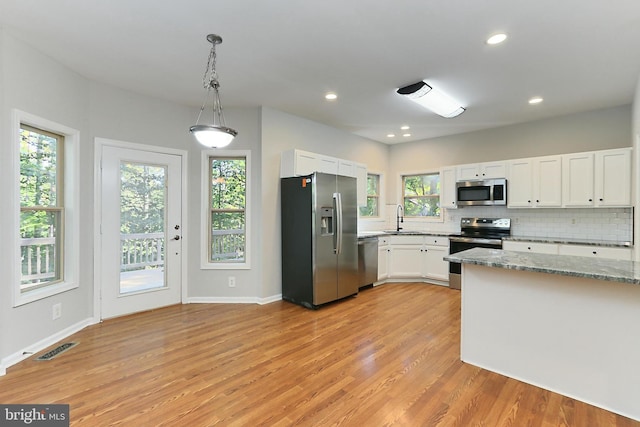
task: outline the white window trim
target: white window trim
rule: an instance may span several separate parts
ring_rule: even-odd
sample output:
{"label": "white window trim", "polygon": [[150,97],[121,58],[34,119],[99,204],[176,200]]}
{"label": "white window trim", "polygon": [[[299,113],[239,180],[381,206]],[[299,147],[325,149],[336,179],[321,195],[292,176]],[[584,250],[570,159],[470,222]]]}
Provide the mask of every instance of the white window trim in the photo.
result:
{"label": "white window trim", "polygon": [[358,208],[358,219],[365,222],[370,223],[374,223],[378,222],[382,223],[386,222],[385,211],[385,186],[384,182],[385,178],[383,173],[373,170],[367,170],[367,174],[373,174],[379,176],[379,185],[378,216],[375,217],[361,216]]}
{"label": "white window trim", "polygon": [[[79,287],[79,184],[79,151],[80,131],[17,109],[12,109],[12,115],[11,144],[10,153],[13,160],[14,170],[14,179],[11,188],[13,204],[13,219],[11,224],[13,241],[11,257],[15,260],[15,267],[11,273],[11,277],[13,300],[13,306],[16,307],[74,289]],[[65,221],[64,228],[65,232],[64,241],[64,281],[21,294],[20,289],[21,268],[20,253],[20,235],[19,231],[20,217],[20,159],[19,153],[20,127],[22,123],[44,130],[64,136],[65,141],[64,170],[64,193]]]}
{"label": "white window trim", "polygon": [[[398,203],[404,207],[404,199],[403,176],[412,175],[419,175],[438,174],[441,179],[440,169],[433,171],[408,171],[400,172],[397,177],[398,181],[398,187],[399,191],[398,196]],[[441,205],[440,209],[440,213],[439,217],[404,217],[404,221],[410,223],[414,222],[443,223],[445,215],[444,214],[444,209]],[[440,192],[440,202],[442,199],[442,195]]]}
{"label": "white window trim", "polygon": [[[203,150],[201,154],[201,207],[200,211],[201,221],[201,245],[200,249],[201,261],[201,269],[222,270],[247,270],[251,268],[251,193],[252,184],[251,171],[252,166],[251,159],[251,152],[248,150],[225,150],[211,149],[209,150]],[[210,178],[209,161],[209,156],[224,157],[246,157],[246,190],[245,221],[245,261],[241,263],[214,263],[209,261],[208,252],[208,237],[210,233],[208,216],[210,211],[209,206],[210,202],[209,197],[209,182]]]}

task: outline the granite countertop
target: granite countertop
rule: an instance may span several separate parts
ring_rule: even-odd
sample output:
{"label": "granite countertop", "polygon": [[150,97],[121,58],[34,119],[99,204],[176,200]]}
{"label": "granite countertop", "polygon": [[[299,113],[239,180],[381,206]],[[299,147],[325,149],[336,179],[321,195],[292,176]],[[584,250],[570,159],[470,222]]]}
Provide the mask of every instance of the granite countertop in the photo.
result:
{"label": "granite countertop", "polygon": [[358,238],[376,237],[387,236],[441,236],[446,237],[457,233],[449,231],[420,231],[402,230],[398,232],[394,230],[389,230],[385,231],[364,231],[358,232]]}
{"label": "granite countertop", "polygon": [[563,244],[575,244],[592,246],[613,247],[618,247],[629,248],[633,246],[630,242],[611,241],[587,239],[571,238],[542,237],[522,236],[512,236],[506,237],[502,240],[515,241],[520,241],[544,243]]}
{"label": "granite countertop", "polygon": [[640,263],[631,261],[618,260],[562,255],[553,255],[479,248],[475,248],[445,256],[444,260],[457,263],[470,264],[509,269],[562,275],[635,284],[640,284]]}

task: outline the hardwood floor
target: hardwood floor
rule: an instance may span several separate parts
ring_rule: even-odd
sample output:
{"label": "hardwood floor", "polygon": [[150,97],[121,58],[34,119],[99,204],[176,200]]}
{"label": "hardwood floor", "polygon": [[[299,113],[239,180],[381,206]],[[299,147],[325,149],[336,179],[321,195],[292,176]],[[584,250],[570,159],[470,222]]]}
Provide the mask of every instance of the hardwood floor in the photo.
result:
{"label": "hardwood floor", "polygon": [[80,343],[51,361],[34,361],[37,355],[14,366],[0,380],[0,403],[68,403],[71,407],[71,426],[256,426],[324,425],[368,426],[640,426],[638,422],[461,362],[459,358],[460,293],[443,287],[415,283],[386,285],[362,291],[359,296],[312,311],[283,301],[265,305],[180,305],[111,320],[89,327],[66,340]]}

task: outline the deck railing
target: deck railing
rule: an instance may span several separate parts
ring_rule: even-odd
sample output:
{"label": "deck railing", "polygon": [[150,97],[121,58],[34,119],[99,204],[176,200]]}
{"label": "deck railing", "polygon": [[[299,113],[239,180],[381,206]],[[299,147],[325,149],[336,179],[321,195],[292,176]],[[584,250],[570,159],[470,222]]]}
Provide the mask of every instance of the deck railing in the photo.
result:
{"label": "deck railing", "polygon": [[229,230],[212,230],[211,250],[211,257],[212,261],[244,261],[245,257],[245,229],[231,229]]}
{"label": "deck railing", "polygon": [[[163,232],[157,233],[145,233],[121,234],[120,238],[121,260],[121,271],[130,271],[163,266],[164,262],[165,238]],[[22,283],[37,283],[49,280],[55,277],[55,267],[57,260],[55,238],[21,238]],[[245,231],[241,228],[231,230],[212,230],[212,260],[219,261],[243,261],[245,256]]]}

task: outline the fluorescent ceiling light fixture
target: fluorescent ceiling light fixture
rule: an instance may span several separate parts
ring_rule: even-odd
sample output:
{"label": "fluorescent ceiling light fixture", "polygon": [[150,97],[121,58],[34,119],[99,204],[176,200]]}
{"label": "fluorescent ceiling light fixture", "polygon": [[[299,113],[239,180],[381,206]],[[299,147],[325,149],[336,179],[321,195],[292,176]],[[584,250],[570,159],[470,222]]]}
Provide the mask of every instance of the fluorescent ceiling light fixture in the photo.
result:
{"label": "fluorescent ceiling light fixture", "polygon": [[409,137],[412,135],[410,133],[407,133],[403,134],[403,137]]}
{"label": "fluorescent ceiling light fixture", "polygon": [[337,99],[337,94],[333,93],[328,93],[325,95],[325,99],[328,100],[333,100]]}
{"label": "fluorescent ceiling light fixture", "polygon": [[487,39],[486,43],[490,45],[493,45],[501,43],[506,40],[507,36],[507,35],[503,33],[499,33],[492,36]]}
{"label": "fluorescent ceiling light fixture", "polygon": [[[227,146],[237,135],[237,131],[226,126],[222,109],[222,105],[220,100],[218,75],[215,68],[216,62],[216,56],[215,47],[222,42],[222,38],[215,34],[209,34],[206,38],[212,45],[209,55],[208,61],[203,80],[203,85],[207,92],[206,96],[197,118],[196,124],[189,129],[199,143],[209,148],[221,148]],[[213,97],[212,104],[212,124],[198,124],[207,102],[207,99],[212,92]]]}
{"label": "fluorescent ceiling light fixture", "polygon": [[399,129],[403,130],[407,130],[411,128],[407,125],[404,125]]}
{"label": "fluorescent ceiling light fixture", "polygon": [[543,98],[538,96],[536,97],[532,97],[534,98],[529,99],[528,103],[534,105],[534,104],[538,104],[542,102],[543,102]]}
{"label": "fluorescent ceiling light fixture", "polygon": [[387,134],[388,139],[389,138],[391,138],[395,137],[395,134],[391,133],[389,134]]}
{"label": "fluorescent ceiling light fixture", "polygon": [[466,110],[447,95],[440,91],[434,89],[423,81],[398,89],[397,93],[405,96],[409,99],[417,103],[439,115],[446,118],[454,118],[462,113]]}

